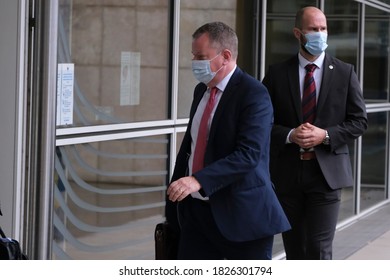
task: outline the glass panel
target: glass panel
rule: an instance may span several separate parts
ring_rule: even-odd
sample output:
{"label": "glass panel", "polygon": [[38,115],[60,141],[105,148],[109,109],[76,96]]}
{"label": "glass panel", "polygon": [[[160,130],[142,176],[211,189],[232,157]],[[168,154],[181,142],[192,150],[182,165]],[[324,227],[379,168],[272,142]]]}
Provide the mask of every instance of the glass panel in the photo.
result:
{"label": "glass panel", "polygon": [[291,17],[283,19],[267,19],[267,25],[266,29],[267,35],[266,43],[265,68],[267,72],[268,66],[276,63],[281,62],[289,58],[298,52],[299,46],[298,42],[294,36],[292,31],[294,26],[295,19],[295,15]]}
{"label": "glass panel", "polygon": [[66,146],[57,148],[57,154],[55,166],[56,176],[54,223],[55,231],[53,246],[53,259],[154,259],[154,228],[157,223],[163,220],[165,200],[165,193],[168,174],[167,167],[168,135],[167,135]]}
{"label": "glass panel", "polygon": [[194,86],[198,83],[193,76],[191,68],[192,52],[192,35],[196,29],[207,22],[216,21],[222,21],[234,29],[236,29],[236,0],[215,1],[201,0],[197,1],[189,0],[182,0],[180,10],[180,26],[179,39],[180,43],[179,58],[178,98],[178,118],[187,118],[189,115],[189,111],[193,95]]}
{"label": "glass panel", "polygon": [[362,137],[362,155],[361,194],[360,198],[361,206],[361,210],[364,210],[385,199],[385,182],[387,166],[387,160],[386,139],[388,118],[386,112],[380,112],[376,113],[372,113],[368,114],[368,119],[369,125],[367,130]]}
{"label": "glass panel", "polygon": [[[338,221],[342,221],[351,217],[355,214],[354,209],[355,202],[355,198],[354,194],[355,188],[353,187],[346,187],[341,190],[341,202],[339,214],[338,219]],[[353,166],[354,166],[355,158],[355,142],[348,144],[352,168]],[[355,176],[354,172],[352,176]],[[352,173],[354,170],[352,169]]]}
{"label": "glass panel", "polygon": [[356,72],[358,44],[358,24],[357,3],[353,2],[339,6],[339,2],[334,6],[330,5],[328,12],[328,5],[324,6],[326,7],[325,12],[327,17],[328,31],[328,44],[327,53],[328,53],[346,62],[354,65]]}
{"label": "glass panel", "polygon": [[356,1],[346,0],[328,0],[324,1],[324,10],[328,20],[334,16],[344,15],[343,16],[344,18],[352,16],[355,19],[358,15],[358,10],[359,6],[357,2]]}
{"label": "glass panel", "polygon": [[284,252],[284,247],[283,243],[282,234],[278,234],[274,236],[273,251],[273,256],[275,256]]}
{"label": "glass panel", "polygon": [[338,219],[339,222],[343,221],[353,216],[354,214],[354,200],[355,202],[354,195],[354,188],[350,187],[346,188],[341,189],[341,201]]}
{"label": "glass panel", "polygon": [[298,42],[293,34],[293,28],[295,24],[295,15],[299,9],[305,6],[316,6],[318,1],[303,1],[305,0],[297,1],[272,0],[267,2],[266,40],[265,71],[267,71],[269,65],[283,61],[287,59],[298,52],[299,48]]}
{"label": "glass panel", "polygon": [[[177,146],[176,144],[177,153],[178,153],[182,143],[185,133],[183,132],[179,133],[177,133],[177,144],[176,142]],[[175,159],[174,160],[175,162]]]}
{"label": "glass panel", "polygon": [[273,13],[277,14],[286,13],[292,13],[294,18],[296,13],[300,8],[301,8],[305,6],[317,6],[317,1],[313,0],[297,0],[293,1],[289,0],[290,1],[280,0],[268,0],[267,3],[267,13]]}
{"label": "glass panel", "polygon": [[[338,1],[334,0],[332,1],[326,1],[324,11],[327,17],[328,33],[328,47],[326,52],[348,63],[355,65],[355,71],[357,71],[356,67],[357,63],[358,37],[358,3],[347,0]],[[343,188],[341,195],[341,202],[338,220],[341,221],[346,219],[354,215],[354,188]],[[354,143],[350,143],[349,148],[352,166],[354,164]]]}
{"label": "glass panel", "polygon": [[388,50],[389,46],[389,17],[387,13],[378,11],[379,10],[366,6],[366,13],[365,35],[364,56],[364,96],[367,102],[387,102],[389,99],[389,54]]}
{"label": "glass panel", "polygon": [[[167,58],[169,53],[168,39],[169,29],[169,0],[156,0],[142,1],[126,0],[106,1],[70,0],[61,0],[59,10],[59,26],[58,63],[74,63],[74,106],[69,109],[73,114],[73,126],[80,126],[156,120],[168,119],[168,84],[169,62]],[[59,90],[58,95],[63,96],[64,91]],[[60,98],[57,103],[62,104]]]}

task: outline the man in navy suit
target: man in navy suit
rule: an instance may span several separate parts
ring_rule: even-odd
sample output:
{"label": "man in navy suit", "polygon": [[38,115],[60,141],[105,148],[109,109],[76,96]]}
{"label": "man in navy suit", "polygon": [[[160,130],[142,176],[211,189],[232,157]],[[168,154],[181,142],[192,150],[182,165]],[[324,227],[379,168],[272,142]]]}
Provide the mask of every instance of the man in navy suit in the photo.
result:
{"label": "man in navy suit", "polygon": [[[171,183],[167,190],[168,198],[166,212],[168,223],[181,232],[178,253],[178,259],[272,259],[273,236],[291,228],[273,189],[269,172],[269,154],[270,136],[273,120],[273,111],[268,92],[260,82],[238,68],[236,64],[238,49],[238,40],[235,32],[226,24],[219,22],[212,22],[199,27],[193,35],[192,50],[193,57],[192,64],[193,73],[200,83],[195,88],[193,101],[190,112],[190,120],[177,159]],[[216,86],[217,92],[215,97],[216,103],[208,123],[209,128],[205,153],[199,170],[194,159],[198,141],[201,119],[210,95],[210,90]]]}
{"label": "man in navy suit", "polygon": [[[277,194],[293,229],[282,234],[287,259],[332,259],[332,245],[339,212],[341,188],[353,185],[351,163],[347,144],[362,135],[367,128],[367,115],[360,85],[352,65],[343,62],[323,52],[327,46],[327,21],[323,12],[315,7],[305,7],[297,13],[293,32],[300,45],[299,53],[288,60],[270,67],[263,81],[270,94],[274,110],[274,124],[271,136],[271,177],[276,189]],[[302,107],[306,71],[305,65],[314,64],[314,98],[316,106],[311,110],[313,121],[305,121],[303,112],[309,111]]]}

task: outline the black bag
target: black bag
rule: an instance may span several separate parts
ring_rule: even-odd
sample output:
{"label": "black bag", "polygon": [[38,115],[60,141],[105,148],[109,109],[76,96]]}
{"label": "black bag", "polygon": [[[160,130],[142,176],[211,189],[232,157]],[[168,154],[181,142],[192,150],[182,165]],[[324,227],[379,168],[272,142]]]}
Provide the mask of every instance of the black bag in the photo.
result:
{"label": "black bag", "polygon": [[7,238],[0,226],[0,260],[28,260],[27,256],[22,253],[19,242],[15,239]]}
{"label": "black bag", "polygon": [[173,260],[177,259],[177,254],[179,238],[179,235],[170,228],[169,224],[165,221],[156,225],[154,237],[155,239],[155,260]]}

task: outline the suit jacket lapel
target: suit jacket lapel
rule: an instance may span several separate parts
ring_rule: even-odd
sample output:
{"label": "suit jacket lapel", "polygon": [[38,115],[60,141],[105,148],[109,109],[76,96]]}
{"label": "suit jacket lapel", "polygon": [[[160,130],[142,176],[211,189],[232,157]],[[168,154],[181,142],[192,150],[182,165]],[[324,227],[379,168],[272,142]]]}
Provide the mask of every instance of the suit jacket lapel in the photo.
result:
{"label": "suit jacket lapel", "polygon": [[207,87],[206,85],[202,83],[203,84],[198,84],[198,85],[195,90],[194,94],[194,98],[190,112],[190,118],[191,120],[194,116],[198,106],[203,96],[207,89]]}
{"label": "suit jacket lapel", "polygon": [[194,97],[190,110],[189,118],[189,122],[187,128],[187,132],[190,136],[190,131],[192,126],[193,118],[196,112],[198,106],[203,96],[207,89],[207,87],[206,85],[201,83],[196,86],[194,93]]}
{"label": "suit jacket lapel", "polygon": [[303,119],[302,115],[301,100],[300,86],[299,77],[299,63],[298,56],[294,56],[290,62],[287,66],[288,78],[292,102],[294,106],[296,112],[300,123],[301,123]]}
{"label": "suit jacket lapel", "polygon": [[317,105],[317,116],[320,115],[322,109],[325,103],[325,101],[329,93],[331,86],[331,82],[333,78],[333,74],[335,70],[333,64],[332,66],[332,61],[329,56],[325,55],[325,57],[323,65],[323,75],[322,79],[321,88],[319,92],[319,95]]}
{"label": "suit jacket lapel", "polygon": [[217,126],[222,116],[223,111],[224,111],[227,106],[226,104],[230,102],[229,101],[233,94],[237,94],[236,89],[236,88],[239,83],[242,74],[243,74],[242,70],[237,67],[229,81],[222,95],[214,114],[210,129],[209,139],[212,139],[215,133],[215,129]]}

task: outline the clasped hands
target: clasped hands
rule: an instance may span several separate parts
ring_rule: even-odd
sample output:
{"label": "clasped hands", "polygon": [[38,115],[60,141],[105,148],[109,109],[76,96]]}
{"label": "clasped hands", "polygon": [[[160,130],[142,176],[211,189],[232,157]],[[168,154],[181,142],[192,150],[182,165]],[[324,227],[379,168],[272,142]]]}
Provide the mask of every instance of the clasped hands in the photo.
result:
{"label": "clasped hands", "polygon": [[301,148],[306,149],[312,148],[313,147],[322,143],[325,137],[326,133],[326,131],[309,123],[304,123],[299,126],[292,131],[289,137],[290,142],[292,142],[298,144]]}
{"label": "clasped hands", "polygon": [[182,200],[190,194],[198,191],[202,188],[201,187],[200,183],[192,176],[186,176],[188,177],[183,177],[171,183],[167,190],[167,194],[170,200],[173,202]]}

